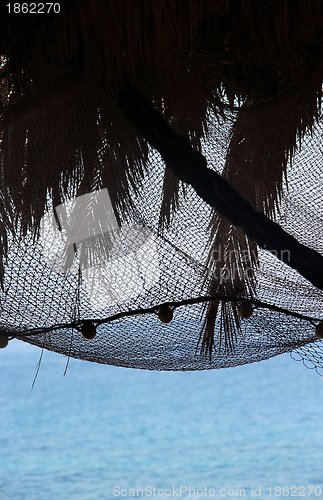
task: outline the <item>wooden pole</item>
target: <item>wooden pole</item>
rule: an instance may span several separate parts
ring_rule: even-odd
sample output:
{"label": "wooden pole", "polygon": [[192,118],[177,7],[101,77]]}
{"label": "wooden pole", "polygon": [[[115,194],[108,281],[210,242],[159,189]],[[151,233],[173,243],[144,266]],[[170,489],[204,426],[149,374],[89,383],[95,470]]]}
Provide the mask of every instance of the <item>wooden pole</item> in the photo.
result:
{"label": "wooden pole", "polygon": [[201,198],[225,217],[233,224],[242,228],[246,234],[262,248],[273,253],[284,262],[296,270],[316,287],[323,290],[323,256],[316,251],[303,245],[285,231],[276,223],[269,219],[262,213],[258,212],[222,177],[214,171],[207,168],[207,163],[205,157],[194,149],[186,139],[175,133],[159,112],[153,106],[139,91],[127,81],[118,95],[118,105],[137,130],[161,155],[168,167],[183,181],[190,184]]}

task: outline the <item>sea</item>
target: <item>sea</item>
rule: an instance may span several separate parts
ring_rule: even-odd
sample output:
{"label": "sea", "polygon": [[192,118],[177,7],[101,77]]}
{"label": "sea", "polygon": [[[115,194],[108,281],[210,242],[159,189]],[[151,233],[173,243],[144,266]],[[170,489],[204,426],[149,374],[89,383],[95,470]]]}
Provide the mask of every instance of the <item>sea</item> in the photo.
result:
{"label": "sea", "polygon": [[32,388],[41,350],[15,339],[0,354],[0,500],[108,500],[118,498],[279,498],[288,497],[323,498],[323,378],[286,354],[269,360],[234,368],[195,372],[159,372],[120,368],[71,359],[66,370],[67,358],[44,350],[35,384]]}

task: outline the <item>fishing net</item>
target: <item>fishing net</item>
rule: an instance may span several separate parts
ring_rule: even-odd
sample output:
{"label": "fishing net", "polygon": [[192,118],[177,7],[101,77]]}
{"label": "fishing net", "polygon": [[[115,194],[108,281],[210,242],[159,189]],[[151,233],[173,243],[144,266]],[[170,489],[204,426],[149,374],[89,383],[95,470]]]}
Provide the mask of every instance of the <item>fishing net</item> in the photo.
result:
{"label": "fishing net", "polygon": [[[1,194],[0,201],[1,223],[0,243],[1,255],[0,325],[3,342],[14,338],[79,359],[127,367],[160,370],[194,370],[229,367],[259,361],[288,351],[318,371],[323,365],[323,345],[317,334],[323,317],[322,242],[323,201],[321,196],[323,123],[321,109],[322,70],[317,47],[321,26],[317,14],[309,13],[315,44],[298,42],[296,54],[286,49],[273,66],[274,56],[264,62],[244,60],[241,53],[229,61],[226,38],[219,30],[228,3],[218,2],[212,22],[219,28],[216,37],[201,23],[179,54],[171,46],[170,71],[166,79],[158,69],[141,64],[120,83],[119,74],[109,92],[104,90],[110,81],[97,82],[102,57],[98,57],[97,73],[93,72],[94,60],[87,75],[84,48],[61,62],[44,52],[32,72],[30,58],[17,58],[14,51],[3,51],[1,66]],[[230,215],[231,193],[239,193],[255,213],[274,223],[267,238],[253,237],[238,213]],[[202,170],[194,166],[194,151],[216,178],[222,178],[229,195],[214,188],[222,204],[208,202],[209,183]],[[182,147],[167,143],[168,127],[173,129],[193,163],[180,168]],[[296,240],[308,254],[298,255],[297,247],[272,244],[280,230]],[[183,34],[194,13],[201,17],[199,2],[187,2],[194,5],[183,21]],[[165,2],[169,11],[158,11],[158,18],[171,14],[174,2]],[[48,48],[60,50],[48,31]],[[47,28],[55,25],[56,19],[47,21]],[[150,104],[159,116],[150,116]],[[236,28],[232,25],[225,27],[229,34]]]}

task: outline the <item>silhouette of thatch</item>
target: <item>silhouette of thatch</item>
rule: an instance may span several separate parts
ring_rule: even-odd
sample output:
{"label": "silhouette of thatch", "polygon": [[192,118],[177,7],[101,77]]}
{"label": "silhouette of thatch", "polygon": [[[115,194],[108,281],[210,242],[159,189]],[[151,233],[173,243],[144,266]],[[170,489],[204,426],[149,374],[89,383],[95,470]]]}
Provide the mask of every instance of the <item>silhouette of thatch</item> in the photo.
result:
{"label": "silhouette of thatch", "polygon": [[[42,16],[4,14],[0,21],[0,138],[0,217],[0,276],[3,295],[1,323],[3,335],[16,336],[57,351],[87,359],[130,366],[179,369],[227,366],[260,359],[313,342],[323,286],[322,248],[309,233],[307,239],[293,223],[284,223],[293,195],[286,201],[291,175],[296,168],[304,184],[311,167],[294,161],[305,145],[319,163],[321,154],[317,140],[308,146],[309,138],[321,129],[323,4],[318,0],[301,1],[236,0],[99,1],[78,0],[61,2],[61,13]],[[44,263],[41,235],[46,214],[71,199],[107,188],[119,230],[113,243],[110,237],[89,238],[70,248],[72,262],[80,251],[79,274],[59,276]],[[159,286],[149,274],[152,261],[144,272],[142,293],[113,305],[90,306],[83,284],[84,260],[108,262],[116,253],[112,248],[124,246],[123,227],[142,227],[144,239],[154,235],[159,261]],[[155,363],[154,358],[167,340],[155,325],[150,329],[160,340],[147,351],[138,332],[136,355],[127,344],[131,332],[150,331],[140,320],[163,304],[185,311],[166,327],[170,342],[180,342],[179,361],[166,362],[168,345]],[[79,340],[82,324],[89,319],[102,331],[90,349]],[[246,299],[263,312],[248,322],[248,333],[239,314],[239,304]],[[313,218],[302,211],[302,228],[320,232],[320,207]],[[306,199],[319,206],[321,199],[316,187],[309,186],[302,192]],[[271,343],[259,333],[266,323],[265,311],[271,315]],[[198,326],[193,331],[180,341],[181,330],[191,321]],[[42,291],[34,292],[24,285],[32,275]],[[272,255],[277,257],[277,277],[271,281]],[[312,327],[302,335],[298,332],[300,320]],[[115,340],[125,343],[124,358]],[[280,329],[284,332],[277,345],[275,337]],[[34,261],[25,261],[30,248]],[[197,242],[185,242],[190,233]],[[310,292],[305,291],[304,280],[308,280]],[[115,355],[106,355],[109,344]],[[260,269],[265,254],[266,268]],[[222,248],[219,258],[213,256]],[[194,226],[199,217],[201,226]]]}

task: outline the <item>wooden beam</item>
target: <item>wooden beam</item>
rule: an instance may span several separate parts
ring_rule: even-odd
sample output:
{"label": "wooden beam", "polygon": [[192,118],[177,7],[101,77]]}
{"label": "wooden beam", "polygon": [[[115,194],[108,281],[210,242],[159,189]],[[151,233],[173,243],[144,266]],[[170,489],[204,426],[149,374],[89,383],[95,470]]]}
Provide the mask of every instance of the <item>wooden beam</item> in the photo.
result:
{"label": "wooden beam", "polygon": [[323,256],[316,251],[303,245],[262,213],[257,211],[222,177],[214,171],[209,169],[205,157],[193,149],[187,140],[175,132],[148,100],[134,87],[127,81],[118,95],[118,104],[128,119],[132,122],[136,129],[161,155],[168,167],[183,181],[191,185],[199,196],[233,224],[242,228],[246,234],[262,248],[273,253],[285,263],[296,270],[316,287],[323,290]]}

